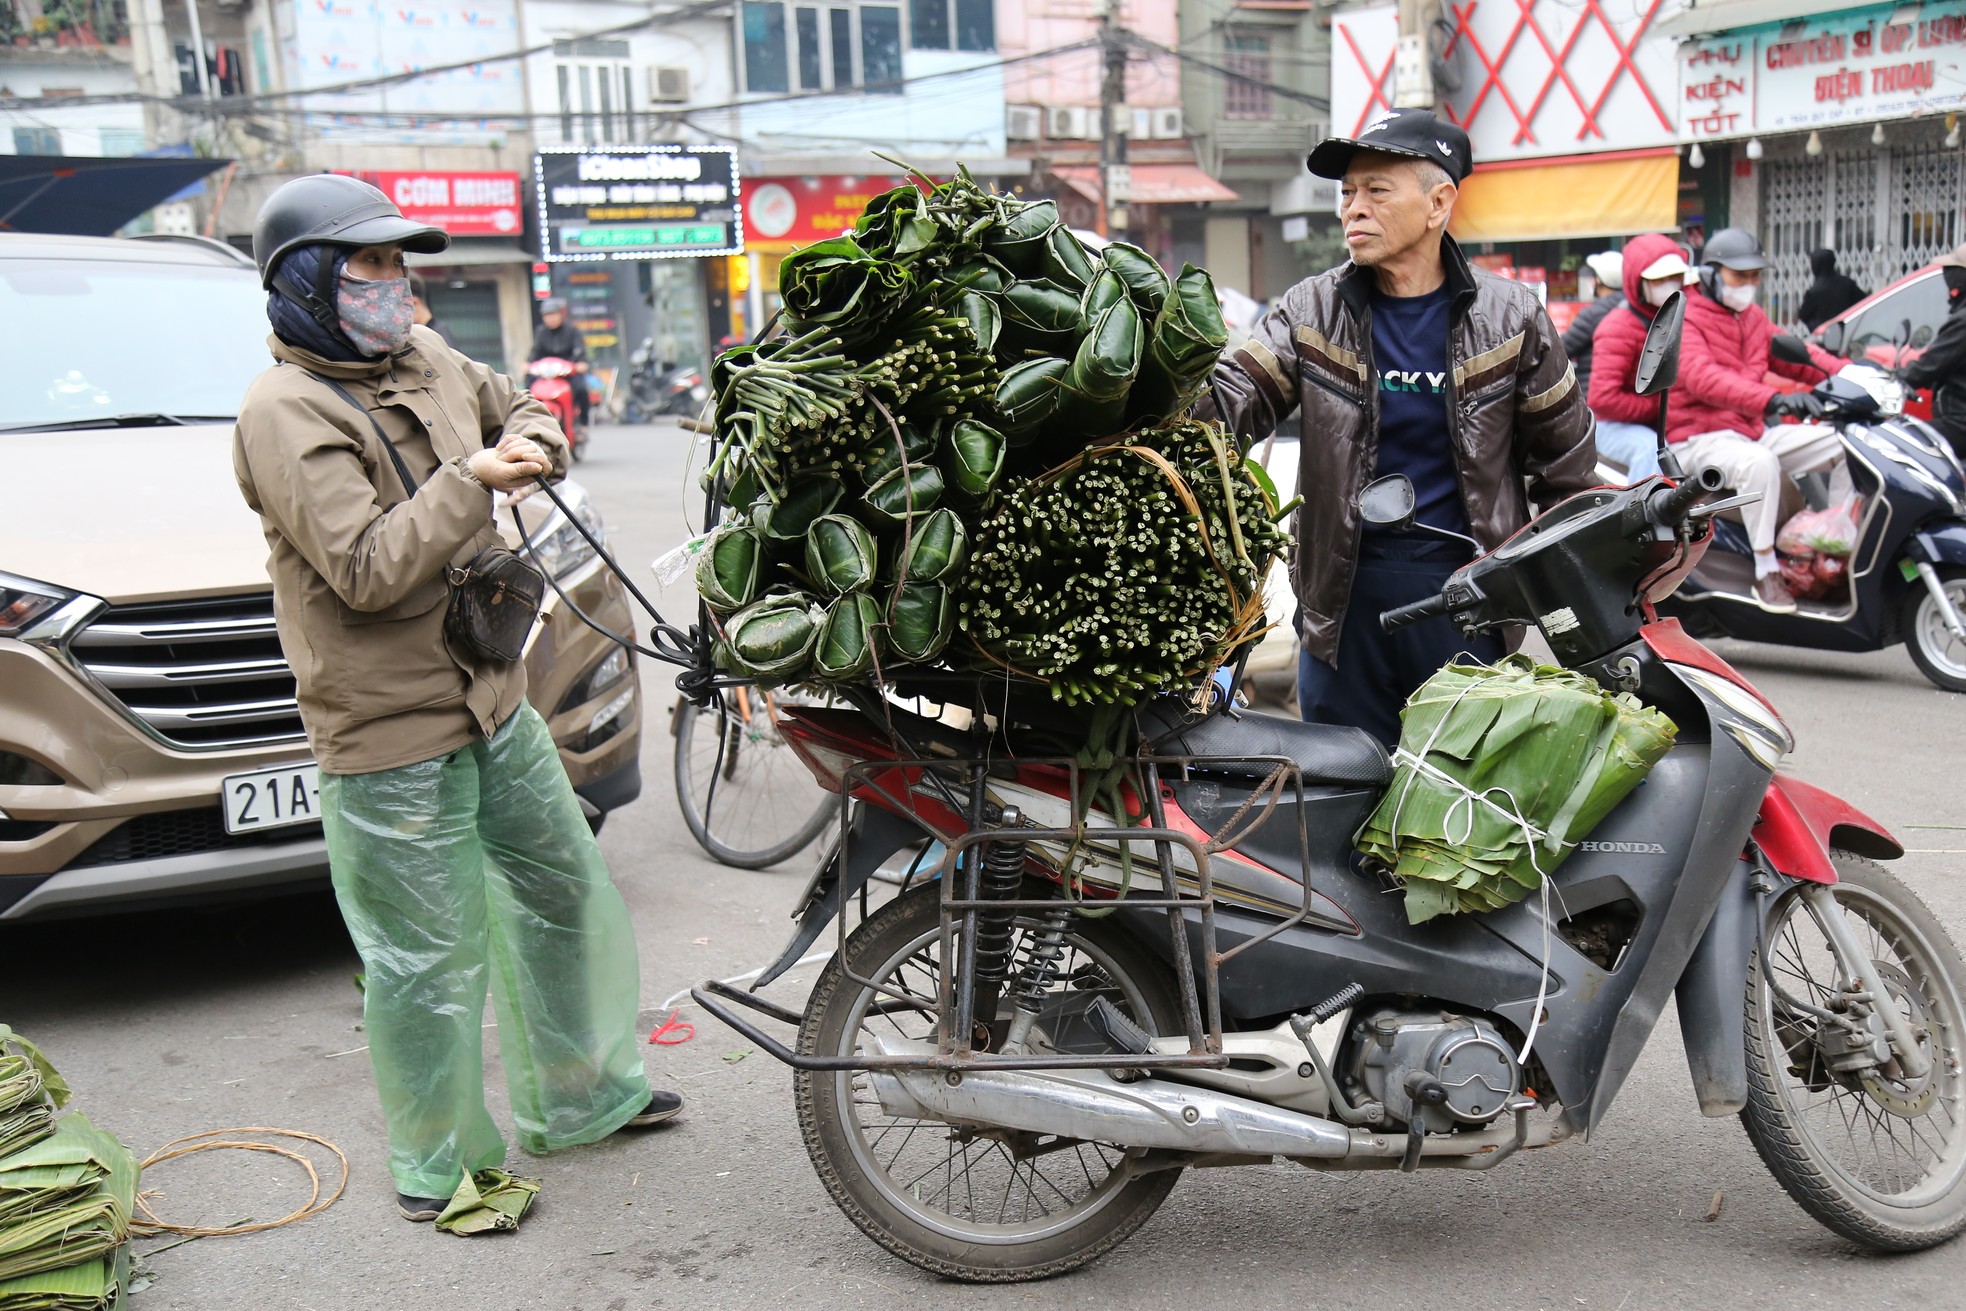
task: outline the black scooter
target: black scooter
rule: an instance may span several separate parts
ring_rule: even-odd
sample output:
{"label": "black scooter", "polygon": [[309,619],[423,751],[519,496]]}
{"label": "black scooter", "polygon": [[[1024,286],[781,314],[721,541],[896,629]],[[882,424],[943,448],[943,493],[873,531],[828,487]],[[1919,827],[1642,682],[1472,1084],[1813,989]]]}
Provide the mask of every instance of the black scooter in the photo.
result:
{"label": "black scooter", "polygon": [[[1943,690],[1966,692],[1966,472],[1941,433],[1903,412],[1904,387],[1881,369],[1859,364],[1817,384],[1812,393],[1825,409],[1821,422],[1834,426],[1842,440],[1853,482],[1863,504],[1857,543],[1848,561],[1847,585],[1827,598],[1800,601],[1794,614],[1772,614],[1753,600],[1754,558],[1744,527],[1729,516],[1716,518],[1713,546],[1660,612],[1680,617],[1690,633],[1818,649],[1861,652],[1905,643],[1920,671]],[[1791,338],[1777,337],[1771,351],[1785,361],[1814,367],[1805,346]]]}

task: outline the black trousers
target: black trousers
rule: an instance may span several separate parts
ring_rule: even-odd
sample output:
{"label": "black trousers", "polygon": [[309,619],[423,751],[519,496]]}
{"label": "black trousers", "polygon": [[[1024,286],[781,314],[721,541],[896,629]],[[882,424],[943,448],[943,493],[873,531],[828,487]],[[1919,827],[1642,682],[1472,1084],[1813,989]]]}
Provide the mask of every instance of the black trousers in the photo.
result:
{"label": "black trousers", "polygon": [[1500,658],[1506,647],[1492,634],[1468,639],[1442,616],[1387,634],[1379,625],[1380,612],[1436,595],[1454,570],[1467,562],[1468,549],[1455,543],[1423,535],[1370,534],[1364,539],[1334,665],[1304,652],[1300,655],[1299,690],[1302,717],[1307,721],[1360,727],[1392,747],[1399,741],[1399,713],[1409,696],[1436,671],[1462,655],[1486,663]]}

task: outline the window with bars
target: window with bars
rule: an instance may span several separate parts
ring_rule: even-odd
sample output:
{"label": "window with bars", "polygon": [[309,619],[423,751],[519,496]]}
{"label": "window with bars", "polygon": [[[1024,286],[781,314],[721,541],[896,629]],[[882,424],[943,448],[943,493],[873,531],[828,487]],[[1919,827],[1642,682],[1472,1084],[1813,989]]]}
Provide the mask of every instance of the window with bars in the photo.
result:
{"label": "window with bars", "polygon": [[627,143],[635,139],[634,77],[629,60],[631,51],[628,41],[587,38],[554,42],[560,133],[563,144]]}
{"label": "window with bars", "polygon": [[898,4],[857,3],[824,5],[785,4],[782,0],[742,0],[740,15],[745,91],[751,95],[861,88],[871,92],[900,91],[904,29],[902,9]]}
{"label": "window with bars", "polygon": [[1223,79],[1223,110],[1225,117],[1245,119],[1267,119],[1273,116],[1272,94],[1267,84],[1272,82],[1271,37],[1265,35],[1232,33],[1224,37],[1223,66],[1232,73],[1242,75]]}

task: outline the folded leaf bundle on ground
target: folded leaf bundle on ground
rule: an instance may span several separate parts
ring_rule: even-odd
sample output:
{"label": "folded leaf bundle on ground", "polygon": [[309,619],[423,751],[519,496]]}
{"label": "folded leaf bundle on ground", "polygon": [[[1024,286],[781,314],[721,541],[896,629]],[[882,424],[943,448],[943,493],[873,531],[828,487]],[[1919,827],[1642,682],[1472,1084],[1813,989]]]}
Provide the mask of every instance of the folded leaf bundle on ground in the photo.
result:
{"label": "folded leaf bundle on ground", "polygon": [[1227,335],[1210,275],[1189,265],[1172,279],[1145,249],[1118,242],[1089,245],[1062,223],[1055,203],[995,194],[962,170],[939,185],[922,175],[869,201],[850,234],[796,251],[780,268],[784,326],[776,338],[726,351],[713,366],[715,450],[705,475],[724,516],[697,568],[698,589],[718,631],[712,657],[721,672],[769,684],[887,680],[900,668],[931,663],[1021,672],[1067,701],[1125,705],[1197,678],[1260,630],[1262,576],[1285,542],[1274,493],[1225,430],[1181,419],[1203,390]]}
{"label": "folded leaf bundle on ground", "polygon": [[1442,914],[1496,909],[1527,898],[1671,748],[1677,729],[1665,715],[1627,694],[1614,695],[1586,676],[1514,654],[1491,666],[1453,664],[1435,674],[1407,701],[1392,786],[1358,835],[1358,850],[1388,867],[1404,888],[1409,922],[1418,923]]}
{"label": "folded leaf bundle on ground", "polygon": [[77,1112],[55,1119],[54,1112],[68,1101],[69,1091],[39,1049],[0,1024],[0,1123],[20,1124],[37,1112],[43,1127],[26,1141],[18,1133],[0,1156],[0,1311],[99,1311],[120,1306],[128,1275],[127,1244],[139,1170],[128,1149]]}

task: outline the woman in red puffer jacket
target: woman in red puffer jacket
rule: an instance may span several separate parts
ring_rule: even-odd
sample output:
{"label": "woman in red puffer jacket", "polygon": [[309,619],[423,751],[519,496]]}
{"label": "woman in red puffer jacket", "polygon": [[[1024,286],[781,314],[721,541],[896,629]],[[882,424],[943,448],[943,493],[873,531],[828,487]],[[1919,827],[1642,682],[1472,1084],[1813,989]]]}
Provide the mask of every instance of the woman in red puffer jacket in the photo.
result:
{"label": "woman in red puffer jacket", "polygon": [[[1821,469],[1830,470],[1832,504],[1848,502],[1853,493],[1840,439],[1832,427],[1809,422],[1821,416],[1821,407],[1809,393],[1784,393],[1763,380],[1768,371],[1809,383],[1842,368],[1846,362],[1811,345],[1815,369],[1771,359],[1769,348],[1775,328],[1755,302],[1765,260],[1758,239],[1732,227],[1713,234],[1704,250],[1699,283],[1689,296],[1677,381],[1668,413],[1668,438],[1686,470],[1717,466],[1737,493],[1761,493],[1761,499],[1741,510],[1756,562],[1756,601],[1774,613],[1793,612],[1796,602],[1781,579],[1775,548],[1783,476]],[[1783,425],[1785,417],[1803,422]]]}
{"label": "woman in red puffer jacket", "polygon": [[1681,287],[1689,267],[1677,242],[1663,234],[1649,234],[1636,237],[1625,246],[1623,280],[1626,303],[1603,318],[1594,332],[1588,405],[1596,419],[1598,453],[1625,467],[1628,481],[1633,482],[1660,472],[1657,455],[1659,398],[1639,396],[1634,389],[1636,365],[1654,314],[1670,294]]}

